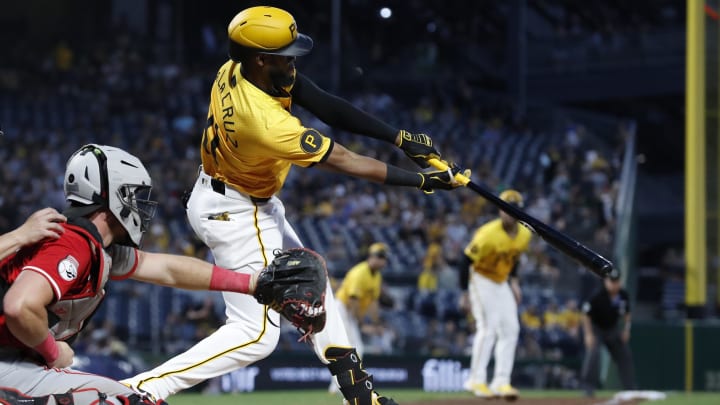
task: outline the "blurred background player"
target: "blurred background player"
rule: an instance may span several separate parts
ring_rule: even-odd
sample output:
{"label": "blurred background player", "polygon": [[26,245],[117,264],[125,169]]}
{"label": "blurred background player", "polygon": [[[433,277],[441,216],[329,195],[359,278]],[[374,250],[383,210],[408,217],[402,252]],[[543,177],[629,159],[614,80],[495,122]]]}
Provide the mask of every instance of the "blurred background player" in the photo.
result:
{"label": "blurred background player", "polygon": [[[369,245],[367,259],[353,266],[344,277],[336,292],[336,298],[339,303],[338,308],[351,344],[362,358],[364,351],[364,347],[362,339],[361,326],[364,318],[368,317],[376,324],[379,320],[379,302],[382,292],[382,270],[387,266],[388,258],[388,247],[383,243],[375,243]],[[331,381],[329,390],[334,393],[338,392],[337,385]]]}
{"label": "blurred background player", "polygon": [[[518,392],[510,383],[518,337],[520,329],[518,318],[518,304],[522,298],[518,280],[515,273],[520,254],[527,250],[531,237],[531,232],[516,220],[501,210],[498,218],[487,223],[477,230],[461,256],[459,268],[462,288],[468,290],[471,311],[476,323],[476,330],[472,349],[470,377],[463,387],[479,397],[489,398],[499,396],[509,400],[515,399],[519,396]],[[503,200],[518,207],[523,207],[523,197],[518,191],[509,189],[502,192],[499,197]],[[487,386],[487,369],[494,346],[495,365],[492,383]],[[466,305],[467,296],[462,298]]]}
{"label": "blurred background player", "polygon": [[633,363],[631,351],[629,346],[631,322],[631,310],[628,292],[621,286],[619,270],[615,269],[604,279],[602,287],[592,294],[582,305],[583,318],[582,322],[586,351],[581,374],[585,396],[592,396],[599,383],[599,363],[600,343],[606,347],[617,366],[623,389],[628,390],[636,389]]}
{"label": "blurred background player", "polygon": [[[299,32],[293,16],[280,8],[260,6],[243,10],[234,17],[228,27],[230,59],[219,68],[211,90],[207,124],[201,143],[202,166],[187,205],[187,215],[193,230],[210,249],[218,264],[245,273],[257,271],[268,265],[274,250],[301,247],[302,243],[293,227],[287,220],[283,203],[276,195],[281,189],[292,166],[309,167],[314,166],[382,184],[415,187],[429,193],[434,189],[451,189],[458,186],[449,170],[420,173],[402,169],[351,151],[315,129],[307,127],[290,111],[293,104],[301,106],[332,127],[395,144],[421,167],[428,167],[426,160],[440,155],[426,134],[412,134],[389,125],[355,107],[345,100],[324,91],[295,68],[296,57],[308,54],[314,45],[311,38]],[[152,370],[129,379],[127,383],[163,398],[206,380],[246,366],[266,357],[276,348],[280,337],[279,314],[257,303],[253,298],[237,294],[223,294],[228,321],[215,332],[188,350]],[[373,392],[371,375],[365,371],[345,332],[329,282],[326,294],[327,323],[323,331],[312,336],[314,352],[336,378],[345,399],[356,405],[393,403]]]}

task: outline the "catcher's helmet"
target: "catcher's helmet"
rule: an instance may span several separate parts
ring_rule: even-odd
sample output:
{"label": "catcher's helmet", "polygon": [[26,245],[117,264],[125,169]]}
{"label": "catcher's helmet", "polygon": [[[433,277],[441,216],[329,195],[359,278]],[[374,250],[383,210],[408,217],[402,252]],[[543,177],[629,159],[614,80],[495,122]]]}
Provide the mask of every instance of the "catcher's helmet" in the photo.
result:
{"label": "catcher's helmet", "polygon": [[293,16],[286,11],[279,8],[267,6],[257,6],[242,10],[233,18],[228,27],[228,34],[230,41],[230,55],[232,59],[237,61],[242,53],[242,48],[254,50],[263,53],[288,56],[302,56],[308,54],[313,46],[313,41],[309,36],[299,33]]}
{"label": "catcher's helmet", "polygon": [[106,207],[118,220],[128,233],[129,241],[115,241],[121,244],[126,244],[137,247],[141,243],[142,236],[154,214],[157,203],[150,200],[151,178],[142,163],[138,158],[119,148],[93,144],[89,144],[82,147],[71,156],[67,163],[64,179],[64,189],[66,198],[72,205],[64,212],[70,216],[84,216]]}
{"label": "catcher's helmet", "polygon": [[523,207],[524,203],[522,195],[517,191],[512,189],[508,189],[499,194],[499,198],[506,202],[521,208]]}

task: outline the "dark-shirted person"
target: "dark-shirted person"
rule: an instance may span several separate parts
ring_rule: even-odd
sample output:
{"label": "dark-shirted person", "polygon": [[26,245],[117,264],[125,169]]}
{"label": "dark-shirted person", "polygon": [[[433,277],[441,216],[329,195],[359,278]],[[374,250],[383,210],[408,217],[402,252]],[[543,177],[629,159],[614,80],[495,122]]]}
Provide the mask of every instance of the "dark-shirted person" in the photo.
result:
{"label": "dark-shirted person", "polygon": [[592,396],[599,383],[599,362],[600,344],[604,344],[618,368],[621,382],[623,389],[628,390],[635,389],[635,383],[634,368],[631,351],[629,345],[631,322],[631,310],[628,292],[621,287],[620,275],[617,270],[613,270],[604,280],[602,287],[583,303],[583,328],[586,351],[582,369],[582,379],[586,396]]}

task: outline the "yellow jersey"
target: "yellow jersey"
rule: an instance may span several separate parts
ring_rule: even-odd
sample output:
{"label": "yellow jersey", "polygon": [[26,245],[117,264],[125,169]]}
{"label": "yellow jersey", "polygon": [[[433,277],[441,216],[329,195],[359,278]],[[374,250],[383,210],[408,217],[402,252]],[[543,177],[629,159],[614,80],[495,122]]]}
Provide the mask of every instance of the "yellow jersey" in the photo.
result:
{"label": "yellow jersey", "polygon": [[498,283],[506,281],[512,269],[515,265],[521,253],[527,250],[531,237],[531,232],[525,227],[519,224],[516,236],[512,239],[503,228],[501,219],[499,218],[486,223],[478,229],[470,242],[465,248],[464,253],[471,259],[473,270],[486,277]]}
{"label": "yellow jersey", "polygon": [[207,174],[232,186],[242,192],[251,196],[263,198],[271,197],[281,189],[292,165],[307,167],[324,160],[333,146],[332,139],[311,128],[304,127],[298,118],[290,114],[292,99],[290,95],[291,86],[285,88],[286,96],[274,97],[264,92],[243,77],[240,64],[230,60],[220,67],[212,86],[207,122],[201,145],[201,157],[204,170]]}
{"label": "yellow jersey", "polygon": [[358,301],[361,316],[364,316],[371,303],[379,299],[381,290],[382,276],[380,270],[373,273],[367,261],[363,261],[351,268],[345,276],[339,288],[336,292],[336,298],[347,306],[351,297],[355,297]]}
{"label": "yellow jersey", "polygon": [[436,291],[438,282],[437,275],[430,268],[426,268],[419,274],[418,279],[417,286],[419,290],[432,291]]}
{"label": "yellow jersey", "polygon": [[538,329],[542,327],[542,322],[539,316],[526,310],[522,312],[520,318],[521,324],[527,328],[532,329]]}

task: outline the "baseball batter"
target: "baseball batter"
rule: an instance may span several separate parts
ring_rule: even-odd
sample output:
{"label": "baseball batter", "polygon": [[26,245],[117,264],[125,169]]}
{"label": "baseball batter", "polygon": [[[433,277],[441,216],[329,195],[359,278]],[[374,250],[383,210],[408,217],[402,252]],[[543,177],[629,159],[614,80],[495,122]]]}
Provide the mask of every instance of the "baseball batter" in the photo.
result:
{"label": "baseball batter", "polygon": [[73,371],[68,368],[72,363],[74,354],[70,344],[103,300],[107,281],[129,278],[152,283],[189,289],[227,290],[246,293],[252,292],[255,278],[218,267],[196,258],[147,252],[136,249],[155,211],[155,202],[148,200],[151,188],[150,178],[142,163],[134,156],[120,149],[98,145],[86,145],[75,153],[68,162],[64,179],[65,194],[70,207],[61,215],[51,209],[42,210],[32,216],[24,226],[2,237],[2,241],[16,240],[15,250],[0,261],[0,404],[30,403],[28,397],[43,398],[34,403],[90,405],[104,399],[106,404],[151,404],[156,402],[121,383],[101,376]]}
{"label": "baseball batter", "polygon": [[[268,264],[274,250],[302,246],[298,236],[286,219],[283,203],[277,196],[292,166],[309,167],[314,166],[385,184],[417,187],[425,191],[436,189],[451,189],[458,186],[448,171],[418,173],[401,169],[350,151],[316,129],[306,127],[291,113],[293,103],[300,105],[331,126],[393,143],[419,164],[438,154],[427,135],[402,131],[376,119],[340,98],[325,92],[294,68],[296,57],[309,53],[313,44],[311,38],[300,33],[292,15],[281,9],[261,6],[245,9],[234,17],[228,26],[230,59],[220,67],[211,89],[208,117],[201,145],[202,166],[187,205],[189,222],[198,236],[211,249],[217,264],[244,273],[254,272]],[[228,323],[190,349],[152,370],[127,380],[129,384],[163,398],[210,378],[241,368],[266,357],[275,349],[279,339],[278,314],[248,297],[238,294],[224,294]],[[395,402],[380,397],[373,391],[372,378],[363,368],[356,351],[349,340],[328,282],[326,298],[327,324],[323,331],[312,337],[313,347],[318,357],[338,379],[341,391],[350,404],[361,405]]]}
{"label": "baseball batter", "polygon": [[[498,218],[487,223],[478,229],[464,251],[460,266],[462,287],[468,289],[472,313],[476,323],[476,331],[472,349],[470,378],[465,384],[465,388],[479,397],[489,398],[499,396],[509,400],[514,400],[519,396],[518,392],[510,383],[517,341],[520,329],[517,312],[517,304],[520,299],[520,290],[518,281],[514,274],[520,254],[527,250],[531,236],[531,232],[501,210]],[[520,193],[514,190],[506,190],[498,197],[507,202],[522,208],[523,199]],[[495,366],[492,384],[487,385],[487,368],[494,346]]]}

